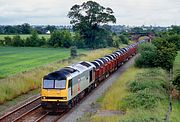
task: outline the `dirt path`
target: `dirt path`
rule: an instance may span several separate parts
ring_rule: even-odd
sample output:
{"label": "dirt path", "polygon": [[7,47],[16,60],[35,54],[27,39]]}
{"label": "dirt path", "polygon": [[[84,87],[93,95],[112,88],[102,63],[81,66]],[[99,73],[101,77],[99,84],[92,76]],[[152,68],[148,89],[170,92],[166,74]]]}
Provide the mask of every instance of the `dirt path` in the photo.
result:
{"label": "dirt path", "polygon": [[84,113],[93,111],[97,112],[96,111],[95,109],[92,109],[92,104],[96,102],[97,98],[98,98],[103,95],[103,94],[116,80],[124,71],[134,64],[134,60],[136,56],[135,56],[122,66],[112,75],[106,80],[105,80],[103,84],[96,89],[97,90],[91,91],[93,92],[79,104],[68,112],[68,114],[61,118],[58,122],[74,122],[78,120],[78,118],[82,117],[84,114]]}

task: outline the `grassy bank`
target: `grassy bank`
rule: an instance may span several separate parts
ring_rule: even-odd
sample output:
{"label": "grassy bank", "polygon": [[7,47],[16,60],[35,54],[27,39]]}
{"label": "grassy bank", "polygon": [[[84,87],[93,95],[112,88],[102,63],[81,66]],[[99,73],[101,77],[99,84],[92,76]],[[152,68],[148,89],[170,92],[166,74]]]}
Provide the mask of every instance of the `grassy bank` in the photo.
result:
{"label": "grassy bank", "polygon": [[129,69],[122,75],[117,80],[104,95],[97,100],[97,103],[101,105],[99,111],[105,110],[108,111],[119,111],[125,114],[121,115],[118,115],[102,116],[97,113],[89,119],[94,122],[102,121],[121,122],[151,122],[149,121],[156,122],[160,122],[164,121],[165,117],[168,107],[168,100],[167,85],[168,87],[167,75],[165,71],[161,69],[155,69],[157,68],[149,69],[141,69],[133,67]]}
{"label": "grassy bank", "polygon": [[[0,72],[0,78],[2,78],[16,74],[21,72],[28,71],[37,67],[50,63],[58,61],[64,59],[68,59],[66,58],[70,57],[70,49],[60,48],[47,48],[29,47],[0,47],[0,67],[1,65]],[[81,50],[83,49],[77,51],[80,53],[84,53],[88,51],[86,50]]]}
{"label": "grassy bank", "polygon": [[112,52],[115,49],[109,48],[107,49],[102,49],[90,51],[86,55],[70,60],[63,61],[58,61],[54,63],[49,64],[44,66],[39,67],[33,70],[21,73],[17,75],[11,76],[13,77],[9,77],[0,80],[0,102],[1,104],[8,100],[10,100],[22,94],[26,93],[31,90],[33,90],[39,88],[41,84],[41,80],[44,75],[55,70],[57,70],[64,66],[83,60],[91,61],[95,59],[103,56]]}

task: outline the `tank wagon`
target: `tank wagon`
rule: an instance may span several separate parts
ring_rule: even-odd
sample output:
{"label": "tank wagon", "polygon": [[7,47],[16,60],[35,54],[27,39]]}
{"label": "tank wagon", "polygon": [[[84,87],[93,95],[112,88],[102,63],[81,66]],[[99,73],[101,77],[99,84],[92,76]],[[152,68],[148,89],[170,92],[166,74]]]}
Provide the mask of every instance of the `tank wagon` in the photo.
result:
{"label": "tank wagon", "polygon": [[148,40],[142,40],[125,48],[120,49],[112,53],[101,58],[95,60],[91,62],[86,61],[82,61],[72,65],[68,66],[56,71],[50,73],[44,76],[42,81],[41,94],[41,102],[42,108],[46,109],[44,110],[56,111],[73,107],[76,103],[80,100],[88,93],[92,90],[101,82],[105,79],[111,74],[119,68],[122,64],[128,60],[137,53],[137,49],[138,45]]}

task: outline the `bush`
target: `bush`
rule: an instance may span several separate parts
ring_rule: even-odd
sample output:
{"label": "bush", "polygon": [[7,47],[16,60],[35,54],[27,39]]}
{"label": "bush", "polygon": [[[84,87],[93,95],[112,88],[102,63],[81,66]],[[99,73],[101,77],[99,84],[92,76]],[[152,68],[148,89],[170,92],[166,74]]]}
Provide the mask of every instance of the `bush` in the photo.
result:
{"label": "bush", "polygon": [[148,89],[144,89],[146,90],[141,90],[135,93],[133,93],[125,97],[124,100],[125,102],[124,103],[127,108],[143,108],[147,109],[154,108],[156,105],[157,100],[158,100],[156,96],[155,97],[153,93],[150,93],[152,92]]}
{"label": "bush", "polygon": [[154,62],[156,59],[156,54],[157,56],[156,52],[156,48],[153,44],[149,43],[145,43],[141,45],[140,46],[138,50],[138,51],[140,54],[141,55],[137,58],[136,58],[135,62],[135,66],[140,67],[154,67],[155,65],[154,66]]}
{"label": "bush", "polygon": [[156,51],[157,49],[156,53],[157,51],[155,62],[154,60],[154,65],[157,67],[161,67],[169,71],[173,66],[174,61],[177,54],[177,52],[175,44],[167,41],[166,39],[162,38],[158,38],[154,40],[153,43],[156,47],[157,48]]}
{"label": "bush", "polygon": [[168,42],[173,43],[176,45],[176,49],[179,50],[180,50],[180,35],[172,35],[168,37],[167,40]]}
{"label": "bush", "polygon": [[78,47],[74,46],[72,47],[71,48],[71,57],[73,58],[77,56],[77,48]]}
{"label": "bush", "polygon": [[63,47],[70,48],[68,47],[72,46],[72,40],[71,33],[70,32],[66,30],[61,30],[63,31],[54,31],[51,35],[51,36],[49,40],[49,45],[53,46],[54,47]]}
{"label": "bush", "polygon": [[5,36],[7,37],[4,37],[4,45],[11,46],[12,46],[12,40],[9,36]]}
{"label": "bush", "polygon": [[24,42],[19,35],[17,35],[13,37],[12,42],[12,46],[19,47],[20,47],[24,46]]}
{"label": "bush", "polygon": [[146,115],[145,113],[141,113],[141,115],[137,116],[133,116],[123,119],[120,121],[118,122],[162,122],[162,118],[161,118],[157,115]]}
{"label": "bush", "polygon": [[180,89],[180,74],[173,80],[172,84],[173,82],[173,86],[174,84],[179,91]]}
{"label": "bush", "polygon": [[121,34],[119,37],[121,42],[124,44],[128,44],[129,42],[127,37]]}

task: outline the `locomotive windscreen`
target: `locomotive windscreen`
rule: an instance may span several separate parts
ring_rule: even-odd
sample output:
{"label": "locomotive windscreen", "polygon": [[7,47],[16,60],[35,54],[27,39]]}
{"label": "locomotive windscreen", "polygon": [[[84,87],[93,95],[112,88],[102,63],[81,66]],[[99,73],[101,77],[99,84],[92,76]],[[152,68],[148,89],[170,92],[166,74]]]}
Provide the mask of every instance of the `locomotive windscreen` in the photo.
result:
{"label": "locomotive windscreen", "polygon": [[43,82],[43,88],[46,89],[65,89],[66,87],[66,80],[46,80],[46,78]]}

